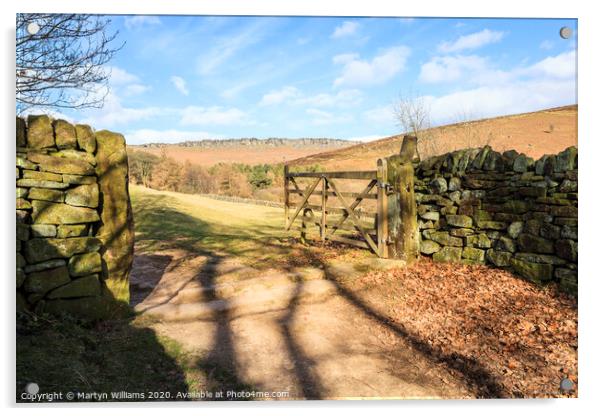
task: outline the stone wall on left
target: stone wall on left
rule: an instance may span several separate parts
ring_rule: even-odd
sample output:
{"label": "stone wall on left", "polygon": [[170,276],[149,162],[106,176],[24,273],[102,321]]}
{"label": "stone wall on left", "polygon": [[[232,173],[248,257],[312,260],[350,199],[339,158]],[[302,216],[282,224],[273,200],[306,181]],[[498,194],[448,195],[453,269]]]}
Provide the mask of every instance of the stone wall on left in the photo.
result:
{"label": "stone wall on left", "polygon": [[[96,133],[88,125],[73,125],[63,120],[53,120],[45,115],[30,115],[26,120],[16,117],[16,263],[17,309],[58,314],[63,312],[86,318],[103,318],[121,314],[129,301],[128,278],[133,256],[133,225],[127,185],[127,157],[125,153],[125,141],[121,135],[105,131]],[[115,260],[116,244],[121,266],[117,271],[110,267]],[[98,149],[110,149],[102,152]]]}

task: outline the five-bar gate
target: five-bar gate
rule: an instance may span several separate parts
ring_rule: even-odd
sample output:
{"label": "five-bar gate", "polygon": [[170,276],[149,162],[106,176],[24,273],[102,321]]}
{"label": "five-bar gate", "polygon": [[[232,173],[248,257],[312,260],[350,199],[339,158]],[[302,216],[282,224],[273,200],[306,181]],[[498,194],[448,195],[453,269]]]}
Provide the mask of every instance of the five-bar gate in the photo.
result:
{"label": "five-bar gate", "polygon": [[[387,245],[388,239],[388,228],[387,221],[388,209],[387,194],[390,190],[390,186],[387,182],[387,159],[379,159],[376,171],[307,172],[290,172],[289,167],[285,165],[284,180],[284,198],[286,230],[294,229],[301,232],[301,239],[305,242],[309,233],[317,233],[322,241],[331,240],[371,250],[380,257],[389,258]],[[342,181],[353,181],[352,186],[356,187],[361,184],[360,192],[342,191]]]}

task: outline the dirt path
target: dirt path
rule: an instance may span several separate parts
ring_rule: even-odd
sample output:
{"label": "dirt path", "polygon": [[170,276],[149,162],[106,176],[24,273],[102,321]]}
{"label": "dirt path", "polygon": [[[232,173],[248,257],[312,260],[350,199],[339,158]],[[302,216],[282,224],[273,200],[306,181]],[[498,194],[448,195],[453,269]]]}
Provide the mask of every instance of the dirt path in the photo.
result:
{"label": "dirt path", "polygon": [[[288,391],[291,398],[447,398],[470,397],[468,390],[443,369],[430,362],[395,333],[371,319],[338,291],[337,285],[325,276],[343,272],[347,278],[356,272],[342,264],[327,265],[325,269],[307,267],[291,271],[275,269],[259,271],[242,264],[235,257],[217,256],[192,257],[181,251],[173,251],[149,256],[136,257],[132,278],[133,296],[137,311],[157,319],[153,326],[160,334],[174,339],[195,355],[213,360],[234,372],[240,381],[262,391]],[[389,267],[398,264],[379,262],[376,267]]]}
{"label": "dirt path", "polygon": [[[415,348],[411,341],[339,284],[341,280],[358,278],[367,271],[401,266],[398,262],[379,260],[362,251],[330,250],[334,253],[330,258],[318,257],[328,250],[313,249],[291,243],[282,231],[282,212],[274,208],[250,206],[171,193],[134,188],[132,193],[137,233],[137,250],[131,277],[132,304],[139,313],[149,318],[149,325],[160,334],[176,340],[201,362],[235,379],[235,385],[255,390],[274,392],[287,391],[289,399],[394,398],[455,398],[472,397],[474,393],[442,364]],[[213,388],[223,388],[218,379]]]}

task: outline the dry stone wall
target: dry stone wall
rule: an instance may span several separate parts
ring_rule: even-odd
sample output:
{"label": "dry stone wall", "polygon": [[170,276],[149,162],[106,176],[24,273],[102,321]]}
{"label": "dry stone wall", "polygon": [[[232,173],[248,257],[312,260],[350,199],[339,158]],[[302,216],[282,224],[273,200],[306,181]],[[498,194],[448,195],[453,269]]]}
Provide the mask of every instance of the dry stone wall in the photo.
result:
{"label": "dry stone wall", "polygon": [[529,280],[538,283],[557,281],[562,289],[573,294],[577,294],[578,175],[577,148],[571,147],[556,155],[546,155],[536,161],[514,151],[499,153],[487,146],[483,148],[460,150],[420,162],[415,169],[415,189],[421,253],[430,256],[436,261],[447,261],[490,264],[509,269]]}
{"label": "dry stone wall", "polygon": [[30,115],[26,120],[16,118],[16,251],[16,264],[17,308],[52,313],[64,312],[83,317],[100,318],[121,313],[129,301],[128,277],[133,257],[133,223],[128,191],[128,172],[125,140],[121,135],[105,131],[95,133],[90,126],[73,125],[63,120],[53,120],[45,115]]}

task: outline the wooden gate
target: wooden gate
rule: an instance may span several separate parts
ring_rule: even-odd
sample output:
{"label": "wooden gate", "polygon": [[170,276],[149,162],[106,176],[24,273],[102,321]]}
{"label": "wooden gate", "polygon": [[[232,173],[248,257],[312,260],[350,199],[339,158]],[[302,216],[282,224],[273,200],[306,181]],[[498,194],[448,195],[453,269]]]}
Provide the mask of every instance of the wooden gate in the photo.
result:
{"label": "wooden gate", "polygon": [[[290,172],[289,167],[285,165],[284,180],[285,229],[301,231],[301,238],[304,242],[310,233],[317,233],[322,241],[331,240],[371,250],[380,257],[389,258],[387,245],[388,239],[388,227],[387,223],[388,207],[387,192],[390,192],[390,186],[387,182],[387,159],[379,159],[376,171],[308,172]],[[361,191],[357,192],[341,191],[343,181],[353,181],[356,187],[362,183]]]}

